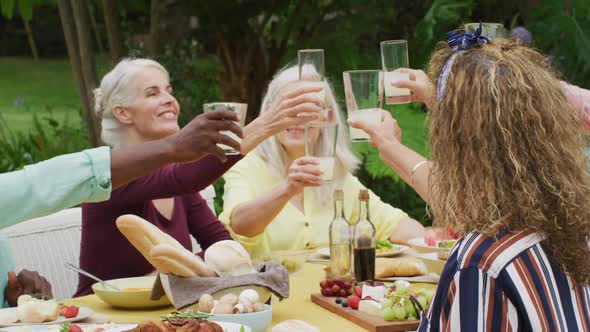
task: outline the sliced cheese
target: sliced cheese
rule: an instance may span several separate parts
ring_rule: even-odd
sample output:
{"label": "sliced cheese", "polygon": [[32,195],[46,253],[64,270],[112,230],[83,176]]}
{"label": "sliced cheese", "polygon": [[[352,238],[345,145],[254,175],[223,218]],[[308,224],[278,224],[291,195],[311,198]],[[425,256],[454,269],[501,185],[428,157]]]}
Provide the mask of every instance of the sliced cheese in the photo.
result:
{"label": "sliced cheese", "polygon": [[385,298],[385,293],[386,289],[385,286],[371,286],[364,284],[362,287],[362,297],[360,298],[364,299],[369,296],[374,300],[380,302]]}
{"label": "sliced cheese", "polygon": [[365,313],[381,317],[382,315],[381,304],[378,302],[371,300],[362,300],[359,302],[359,306],[358,310]]}

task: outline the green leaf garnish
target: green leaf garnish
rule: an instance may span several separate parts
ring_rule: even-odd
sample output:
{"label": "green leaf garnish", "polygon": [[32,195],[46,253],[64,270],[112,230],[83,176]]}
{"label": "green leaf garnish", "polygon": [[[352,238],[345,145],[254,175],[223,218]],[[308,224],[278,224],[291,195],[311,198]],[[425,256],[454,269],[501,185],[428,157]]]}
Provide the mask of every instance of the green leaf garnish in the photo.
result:
{"label": "green leaf garnish", "polygon": [[176,319],[205,319],[211,316],[210,315],[205,313],[181,312],[172,312],[170,313],[165,315],[161,315],[160,318],[161,320]]}
{"label": "green leaf garnish", "polygon": [[387,240],[381,240],[376,242],[376,247],[379,248],[383,248],[394,249],[394,245],[390,242]]}
{"label": "green leaf garnish", "polygon": [[67,322],[65,323],[61,325],[60,324],[60,328],[59,332],[68,332],[70,330],[71,324],[70,322]]}

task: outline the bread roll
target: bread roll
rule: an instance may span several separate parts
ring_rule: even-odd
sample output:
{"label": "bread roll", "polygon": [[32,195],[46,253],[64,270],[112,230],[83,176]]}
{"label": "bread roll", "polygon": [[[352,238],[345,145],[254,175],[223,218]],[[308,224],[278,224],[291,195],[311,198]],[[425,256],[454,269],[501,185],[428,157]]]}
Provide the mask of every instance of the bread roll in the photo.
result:
{"label": "bread roll", "polygon": [[375,275],[377,278],[396,277],[407,277],[418,276],[426,274],[428,270],[424,262],[416,258],[376,258],[376,264]]}
{"label": "bread roll", "polygon": [[123,215],[118,218],[116,222],[118,228],[134,247],[138,249],[145,258],[161,273],[172,274],[185,277],[202,276],[215,276],[214,271],[205,264],[202,259],[185,248],[175,239],[161,230],[151,223],[140,217],[133,215]]}
{"label": "bread roll", "polygon": [[256,272],[252,265],[251,259],[248,253],[238,242],[230,240],[223,240],[215,243],[208,248],[205,253],[205,262],[221,276],[230,275],[242,275]]}
{"label": "bread roll", "polygon": [[185,248],[179,249],[170,245],[165,243],[161,243],[153,247],[150,252],[150,258],[149,260],[160,273],[171,274],[184,277],[192,277],[196,276],[205,277],[211,277],[216,275],[214,271],[206,265],[206,264],[200,257],[195,255]]}
{"label": "bread roll", "polygon": [[165,243],[179,249],[185,249],[177,240],[160,230],[153,224],[138,216],[129,214],[121,216],[116,220],[116,225],[121,232],[129,241],[132,245],[140,251],[145,258],[149,261],[149,254],[153,247],[161,243]]}

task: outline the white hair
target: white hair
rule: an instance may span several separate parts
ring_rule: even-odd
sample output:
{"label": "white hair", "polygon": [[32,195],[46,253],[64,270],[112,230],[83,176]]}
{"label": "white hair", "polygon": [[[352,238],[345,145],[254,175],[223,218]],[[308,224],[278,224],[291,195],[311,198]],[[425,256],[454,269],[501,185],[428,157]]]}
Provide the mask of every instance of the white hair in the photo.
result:
{"label": "white hair", "polygon": [[168,77],[169,75],[165,68],[156,61],[149,59],[122,59],[109,73],[107,73],[101,80],[100,87],[94,90],[95,104],[94,109],[96,114],[101,120],[102,129],[101,134],[102,141],[113,147],[121,143],[122,135],[122,127],[120,122],[113,115],[112,111],[115,106],[126,106],[130,104],[136,96],[136,92],[134,80],[137,74],[144,68],[155,68],[161,70]]}
{"label": "white hair", "polygon": [[[333,121],[338,124],[334,178],[330,183],[317,188],[321,198],[326,201],[332,200],[334,189],[342,189],[344,180],[349,173],[354,173],[357,169],[360,163],[359,159],[356,157],[351,148],[347,127],[341,114],[332,89],[329,83],[326,81],[324,89],[327,102],[332,106],[333,114]],[[275,135],[262,142],[256,149],[257,153],[268,163],[272,174],[278,178],[284,178],[287,174],[287,154],[284,148]],[[291,66],[277,73],[269,84],[267,92],[262,102],[260,113],[268,111],[272,101],[278,94],[281,88],[288,84],[299,80],[299,71],[298,66]],[[327,142],[326,138],[329,133],[320,133],[318,139],[314,145],[314,149],[316,153],[329,148]]]}

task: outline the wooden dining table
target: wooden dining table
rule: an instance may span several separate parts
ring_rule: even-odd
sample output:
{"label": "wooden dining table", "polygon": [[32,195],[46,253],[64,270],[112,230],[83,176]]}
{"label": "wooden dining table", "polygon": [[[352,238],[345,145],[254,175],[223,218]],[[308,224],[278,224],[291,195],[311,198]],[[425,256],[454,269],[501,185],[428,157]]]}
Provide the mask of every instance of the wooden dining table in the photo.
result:
{"label": "wooden dining table", "polygon": [[[367,331],[353,323],[313,303],[310,299],[311,293],[319,293],[320,289],[319,283],[324,277],[324,269],[326,265],[314,263],[306,263],[298,273],[290,276],[290,293],[288,298],[281,301],[272,303],[272,322],[270,328],[285,320],[294,319],[302,320],[317,327],[322,331]],[[82,297],[70,299],[62,301],[68,305],[74,305],[87,307],[99,314],[105,315],[111,321],[117,323],[136,323],[148,319],[157,319],[161,315],[176,310],[172,306],[151,310],[127,310],[114,308],[101,300],[94,294]]]}

